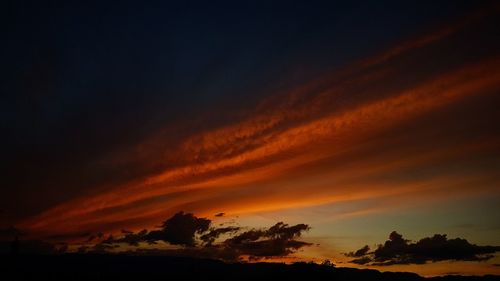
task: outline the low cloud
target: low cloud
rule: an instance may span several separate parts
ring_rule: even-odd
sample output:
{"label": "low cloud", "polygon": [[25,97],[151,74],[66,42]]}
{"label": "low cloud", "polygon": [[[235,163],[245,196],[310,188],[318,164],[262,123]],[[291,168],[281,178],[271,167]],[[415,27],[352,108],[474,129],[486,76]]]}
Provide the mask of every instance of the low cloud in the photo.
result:
{"label": "low cloud", "polygon": [[226,247],[235,251],[240,255],[247,255],[254,259],[277,256],[286,256],[303,247],[311,245],[310,243],[296,240],[296,238],[300,237],[302,232],[309,230],[308,225],[302,224],[291,226],[282,222],[281,221],[268,229],[260,230],[252,230],[244,232],[234,237],[228,239],[223,243]]}
{"label": "low cloud", "polygon": [[426,237],[414,242],[403,238],[403,236],[395,231],[389,235],[389,239],[384,244],[380,244],[372,253],[367,245],[357,251],[344,254],[349,257],[356,257],[349,262],[359,264],[377,265],[410,264],[423,264],[429,262],[433,262],[449,260],[462,261],[485,261],[493,258],[495,253],[500,251],[500,246],[480,246],[470,243],[465,239],[458,238],[448,239],[446,234],[436,234],[431,237]]}
{"label": "low cloud", "polygon": [[202,235],[200,238],[203,241],[208,245],[212,245],[215,241],[219,237],[224,234],[231,233],[235,233],[241,229],[240,227],[236,227],[231,226],[227,227],[213,228],[210,231]]}
{"label": "low cloud", "polygon": [[[298,240],[302,233],[311,229],[307,224],[290,225],[280,222],[268,228],[258,229],[252,229],[242,232],[240,227],[233,226],[219,227],[211,227],[211,220],[204,218],[199,218],[190,213],[179,212],[164,222],[160,230],[149,231],[145,229],[136,233],[129,231],[122,231],[123,236],[115,238],[110,236],[92,248],[86,248],[81,251],[88,252],[97,249],[102,252],[114,248],[114,246],[123,243],[139,248],[133,252],[140,254],[163,254],[181,256],[194,256],[208,258],[214,258],[226,260],[238,260],[245,256],[252,260],[286,256],[293,253],[303,247],[311,245],[311,243]],[[139,247],[142,242],[153,244],[161,241],[174,245],[182,246],[183,248],[159,250],[146,250]],[[226,238],[218,242],[222,236]]]}
{"label": "low cloud", "polygon": [[162,229],[157,231],[152,231],[145,235],[148,241],[156,241],[158,240],[167,242],[174,245],[180,245],[192,247],[196,245],[195,238],[195,234],[200,234],[208,231],[211,221],[205,218],[198,218],[190,213],[179,212],[162,223]]}
{"label": "low cloud", "polygon": [[[136,232],[124,229],[117,235],[105,235],[101,232],[79,234],[75,236],[84,239],[82,244],[73,245],[78,253],[96,253],[100,254],[114,252],[122,252],[127,249],[125,253],[144,255],[166,255],[217,259],[229,261],[247,260],[256,260],[287,256],[302,248],[313,244],[299,240],[303,232],[307,231],[311,228],[305,224],[289,225],[283,222],[279,222],[269,228],[251,229],[245,229],[241,227],[224,225],[214,226],[210,219],[197,217],[191,213],[178,212],[163,222],[159,228],[151,230],[145,229]],[[5,238],[0,244],[0,250],[5,253],[12,252],[15,247],[19,254],[53,254],[64,253],[69,249],[67,244],[55,244],[40,240],[16,240],[19,232],[16,228],[0,229],[0,235]],[[143,246],[158,244],[164,242],[177,248],[147,247]]]}
{"label": "low cloud", "polygon": [[365,245],[365,246],[358,250],[354,252],[350,252],[345,254],[346,256],[351,257],[362,257],[366,255],[370,249],[368,245]]}

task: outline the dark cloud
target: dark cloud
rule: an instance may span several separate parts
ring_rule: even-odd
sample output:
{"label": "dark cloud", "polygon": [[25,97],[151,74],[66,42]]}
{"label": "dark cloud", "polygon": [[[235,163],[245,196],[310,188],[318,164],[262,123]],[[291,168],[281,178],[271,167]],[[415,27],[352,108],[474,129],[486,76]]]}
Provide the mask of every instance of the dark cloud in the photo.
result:
{"label": "dark cloud", "polygon": [[107,253],[114,249],[120,247],[117,245],[111,245],[103,243],[100,243],[96,244],[92,247],[90,247],[84,250],[85,253],[93,253],[102,254]]}
{"label": "dark cloud", "polygon": [[[146,241],[149,239],[145,236],[149,233],[148,232],[145,228],[144,230],[140,231],[137,233],[129,232],[127,233],[121,238],[114,240],[114,242],[130,244],[132,246],[139,246],[139,243],[142,242]],[[114,243],[110,241],[109,241],[103,244],[109,244]]]}
{"label": "dark cloud", "polygon": [[107,237],[109,238],[102,242],[106,244],[119,243],[125,243],[134,246],[139,246],[139,242],[146,242],[152,244],[161,241],[169,243],[173,245],[178,245],[192,247],[196,246],[195,236],[197,234],[201,235],[201,239],[204,243],[208,243],[212,242],[220,235],[227,232],[233,232],[239,229],[234,227],[218,228],[220,229],[212,228],[210,229],[211,220],[204,218],[199,218],[190,213],[178,212],[170,218],[163,222],[160,230],[155,230],[149,231],[145,229],[137,233],[126,230],[120,231],[125,235],[119,238]]}
{"label": "dark cloud", "polygon": [[149,241],[152,240],[161,240],[169,243],[175,245],[191,246],[191,247],[196,245],[195,240],[195,234],[200,234],[208,230],[211,222],[209,219],[203,218],[198,218],[190,213],[179,212],[167,220],[162,225],[162,229],[157,231],[152,231],[147,234],[145,238]]}
{"label": "dark cloud", "polygon": [[270,228],[267,232],[267,236],[272,238],[275,239],[282,239],[289,240],[298,237],[300,237],[302,232],[310,229],[309,225],[303,224],[298,224],[293,226],[289,226],[289,225],[282,222],[279,222]]}
{"label": "dark cloud", "polygon": [[110,244],[115,242],[115,240],[113,236],[113,235],[110,234],[107,238],[102,241],[102,243],[105,243]]}
{"label": "dark cloud", "polygon": [[203,234],[200,238],[201,240],[208,245],[210,245],[214,243],[214,242],[220,235],[228,233],[234,233],[240,230],[240,227],[227,226],[229,227],[213,228],[208,232],[209,233]]}
{"label": "dark cloud", "polygon": [[363,257],[362,257],[351,260],[350,262],[353,263],[361,265],[367,264],[371,262],[373,260],[369,257],[365,257],[367,256]]}
{"label": "dark cloud", "polygon": [[366,255],[370,249],[368,245],[365,245],[365,246],[358,250],[354,252],[350,252],[345,254],[346,256],[351,257],[362,257]]}
{"label": "dark cloud", "polygon": [[224,212],[220,212],[220,213],[215,214],[215,217],[222,217],[226,214]]}
{"label": "dark cloud", "polygon": [[294,239],[300,237],[302,232],[309,230],[309,226],[305,224],[299,224],[291,226],[282,222],[280,222],[266,230],[250,230],[228,239],[224,243],[225,246],[236,251],[240,255],[247,255],[254,259],[265,257],[286,256],[305,246],[311,245],[311,243],[296,240]]}
{"label": "dark cloud", "polygon": [[77,253],[86,253],[90,247],[88,246],[83,245],[81,246],[77,249]]}
{"label": "dark cloud", "polygon": [[423,264],[427,262],[433,262],[449,260],[472,261],[484,261],[492,258],[496,252],[500,252],[500,246],[480,246],[470,243],[465,239],[458,238],[448,239],[446,234],[436,234],[431,237],[427,237],[415,242],[402,238],[404,237],[394,230],[389,236],[389,240],[377,247],[373,252],[368,252],[370,247],[366,246],[357,251],[346,254],[346,256],[358,258],[351,260],[352,263],[361,264],[382,265],[405,264]]}
{"label": "dark cloud", "polygon": [[[240,233],[242,227],[234,226],[214,227],[211,220],[197,217],[191,213],[179,212],[163,222],[159,230],[150,230],[144,229],[137,232],[122,230],[119,236],[108,235],[106,238],[103,232],[78,234],[70,237],[83,238],[84,243],[77,248],[77,253],[108,253],[124,244],[135,247],[130,253],[139,254],[165,255],[208,258],[232,261],[240,260],[243,256],[253,260],[274,257],[286,256],[304,247],[312,244],[297,240],[303,232],[309,230],[309,226],[305,224],[290,225],[280,222],[268,228],[256,229],[251,229]],[[18,230],[13,228],[0,229],[0,234],[3,238],[0,247],[1,252],[5,254],[11,252],[15,243],[17,252],[21,254],[55,254],[67,252],[68,244],[55,244],[40,240],[28,240],[18,241],[16,237],[20,234]],[[160,241],[182,247],[174,249],[144,249],[140,247],[142,243],[155,244]],[[222,236],[227,236],[224,240],[216,242]]]}
{"label": "dark cloud", "polygon": [[[153,250],[154,251],[138,248],[132,251],[133,253],[142,254],[161,254],[179,256],[191,256],[229,260],[237,260],[245,256],[253,260],[272,257],[286,256],[303,247],[311,245],[311,243],[297,240],[303,232],[311,229],[305,224],[290,225],[280,222],[269,228],[259,229],[253,229],[237,234],[242,229],[236,226],[216,227],[211,227],[211,220],[204,218],[198,218],[190,213],[179,212],[164,222],[161,229],[149,231],[145,229],[136,233],[129,231],[122,231],[123,236],[116,238],[111,236],[95,246],[100,245],[97,249],[85,248],[81,252],[104,251],[114,248],[117,244],[122,243],[137,247],[143,242],[153,244],[159,241],[167,242],[173,245],[185,246],[177,249]],[[229,235],[229,237],[221,242],[215,243],[221,235]],[[198,239],[202,242],[200,246],[197,242]]]}
{"label": "dark cloud", "polygon": [[101,240],[104,236],[105,235],[101,232],[99,232],[95,234],[89,234],[87,240],[87,242],[90,242],[96,240]]}

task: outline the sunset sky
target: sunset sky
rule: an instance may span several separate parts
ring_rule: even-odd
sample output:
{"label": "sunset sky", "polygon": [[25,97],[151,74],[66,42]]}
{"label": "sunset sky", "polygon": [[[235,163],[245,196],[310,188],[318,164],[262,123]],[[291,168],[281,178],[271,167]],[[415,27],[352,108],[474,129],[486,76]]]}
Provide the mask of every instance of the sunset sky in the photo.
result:
{"label": "sunset sky", "polygon": [[[33,5],[16,0],[5,5],[2,18],[1,151],[0,236],[15,228],[23,239],[39,239],[53,243],[68,243],[70,250],[97,244],[90,236],[115,236],[155,228],[181,210],[212,221],[212,225],[232,225],[243,230],[268,228],[280,222],[292,225],[306,224],[309,228],[295,237],[310,244],[285,255],[264,258],[269,261],[331,260],[339,266],[366,267],[395,271],[412,271],[423,275],[500,273],[500,250],[483,260],[449,259],[387,265],[353,263],[349,254],[367,245],[374,251],[394,230],[413,242],[438,234],[446,234],[449,239],[461,238],[480,246],[500,246],[500,24],[500,5],[494,1],[368,1],[359,3],[327,1],[197,2],[145,4],[139,1],[77,5],[64,2],[40,1]],[[170,246],[141,244],[137,247],[121,245],[124,250]]]}

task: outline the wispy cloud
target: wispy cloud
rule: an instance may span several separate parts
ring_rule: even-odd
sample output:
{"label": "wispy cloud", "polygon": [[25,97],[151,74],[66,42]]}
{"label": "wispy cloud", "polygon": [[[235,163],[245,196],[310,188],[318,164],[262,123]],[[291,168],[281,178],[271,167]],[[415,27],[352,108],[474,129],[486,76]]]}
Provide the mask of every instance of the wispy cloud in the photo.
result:
{"label": "wispy cloud", "polygon": [[[467,38],[467,34],[481,26],[481,17],[474,17],[461,23],[401,44],[377,56],[361,61],[290,91],[274,94],[238,118],[214,111],[210,113],[226,120],[219,126],[206,127],[185,135],[171,147],[165,147],[164,143],[172,144],[170,138],[179,128],[167,128],[150,136],[133,150],[134,160],[147,166],[155,162],[155,168],[131,181],[89,191],[88,194],[54,207],[37,216],[21,222],[18,226],[37,235],[103,230],[116,233],[125,228],[138,229],[151,226],[160,218],[183,209],[206,215],[223,209],[231,213],[240,213],[315,205],[350,199],[388,196],[394,194],[417,193],[486,180],[494,182],[499,179],[488,170],[462,172],[459,167],[440,175],[422,173],[426,164],[433,167],[472,158],[479,162],[498,153],[497,141],[499,136],[485,128],[477,134],[485,137],[476,139],[468,133],[450,127],[449,131],[463,137],[455,142],[426,120],[427,116],[436,117],[431,121],[452,125],[456,122],[468,122],[466,116],[455,116],[456,120],[448,120],[447,113],[454,109],[463,109],[465,104],[480,101],[483,105],[500,87],[500,59],[494,54],[487,53],[472,61],[465,59],[455,61],[453,56],[430,67],[453,46],[456,38]],[[123,161],[129,156],[117,155],[108,161]],[[482,116],[477,122],[485,121],[489,116]],[[470,114],[483,114],[475,109]],[[420,171],[418,176],[410,176]]]}

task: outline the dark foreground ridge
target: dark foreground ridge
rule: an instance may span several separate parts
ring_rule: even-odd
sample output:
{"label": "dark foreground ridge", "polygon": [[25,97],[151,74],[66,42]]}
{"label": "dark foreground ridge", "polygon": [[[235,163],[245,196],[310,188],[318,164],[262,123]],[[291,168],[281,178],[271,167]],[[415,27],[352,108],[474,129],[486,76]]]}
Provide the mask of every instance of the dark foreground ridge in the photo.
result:
{"label": "dark foreground ridge", "polygon": [[403,281],[438,280],[500,280],[500,276],[487,275],[483,276],[451,276],[428,278],[424,278],[414,273],[400,272],[381,272],[374,270],[366,270],[351,268],[339,268],[331,266],[308,263],[297,263],[289,265],[278,263],[226,263],[216,260],[177,257],[157,256],[147,256],[84,254],[65,254],[61,255],[25,255],[16,257],[15,260],[7,256],[2,256],[1,262],[0,280],[141,280],[347,280],[399,280]]}

